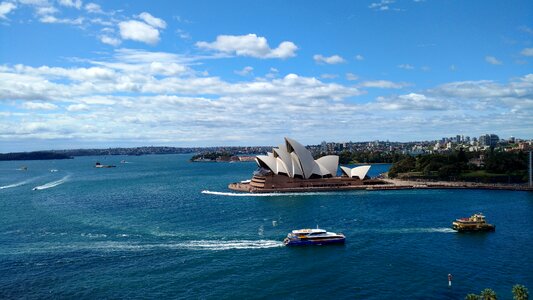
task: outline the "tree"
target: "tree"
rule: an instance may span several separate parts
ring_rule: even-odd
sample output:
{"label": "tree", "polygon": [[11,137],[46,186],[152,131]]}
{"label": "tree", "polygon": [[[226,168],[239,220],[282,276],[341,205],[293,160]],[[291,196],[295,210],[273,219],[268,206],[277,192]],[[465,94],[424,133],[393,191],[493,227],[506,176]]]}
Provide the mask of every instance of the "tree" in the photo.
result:
{"label": "tree", "polygon": [[491,288],[487,288],[483,290],[480,295],[482,300],[497,300],[497,296],[494,290],[490,289]]}
{"label": "tree", "polygon": [[523,285],[515,284],[512,289],[513,297],[514,300],[528,300],[528,289]]}
{"label": "tree", "polygon": [[412,171],[415,167],[416,159],[410,156],[407,156],[407,157],[399,161],[392,166],[389,171],[389,176],[393,178],[394,176],[395,178],[398,173],[403,173]]}
{"label": "tree", "polygon": [[475,294],[467,294],[467,297],[466,295],[465,300],[480,300],[480,296]]}

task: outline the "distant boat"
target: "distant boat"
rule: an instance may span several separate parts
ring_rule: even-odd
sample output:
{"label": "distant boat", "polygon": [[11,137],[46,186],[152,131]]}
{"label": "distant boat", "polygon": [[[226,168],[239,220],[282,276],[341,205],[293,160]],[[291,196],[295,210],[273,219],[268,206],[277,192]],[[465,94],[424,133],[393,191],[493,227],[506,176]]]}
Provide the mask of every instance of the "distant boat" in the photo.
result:
{"label": "distant boat", "polygon": [[125,160],[122,160],[119,162],[123,164],[130,163]]}
{"label": "distant boat", "polygon": [[18,169],[17,170],[23,171],[27,171],[28,167],[26,166],[22,166]]}
{"label": "distant boat", "polygon": [[336,234],[338,233],[328,232],[323,229],[319,229],[317,225],[317,229],[304,229],[294,230],[290,233],[287,236],[284,240],[284,244],[287,246],[293,246],[316,245],[337,244],[341,244],[345,243],[345,237],[342,233]]}
{"label": "distant boat", "polygon": [[113,168],[117,166],[114,165],[104,165],[98,162],[96,162],[95,167],[96,168]]}
{"label": "distant boat", "polygon": [[50,169],[50,172],[54,173],[52,172],[58,172],[58,170],[56,169]]}
{"label": "distant boat", "polygon": [[486,222],[485,217],[482,213],[477,213],[468,218],[462,218],[458,219],[452,223],[452,229],[457,230],[458,232],[481,231],[495,231],[495,226]]}

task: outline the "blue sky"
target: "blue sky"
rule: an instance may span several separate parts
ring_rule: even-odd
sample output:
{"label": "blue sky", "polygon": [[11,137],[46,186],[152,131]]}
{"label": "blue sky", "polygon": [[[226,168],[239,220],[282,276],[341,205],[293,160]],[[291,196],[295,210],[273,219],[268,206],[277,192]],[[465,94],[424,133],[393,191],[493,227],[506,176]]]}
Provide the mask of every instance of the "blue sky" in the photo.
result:
{"label": "blue sky", "polygon": [[274,145],[287,135],[307,144],[316,144],[322,141],[429,140],[460,134],[475,136],[493,132],[503,137],[533,138],[533,2],[529,1],[208,1],[142,1],[18,0],[0,0],[0,152],[71,148],[158,145],[187,146],[236,145]]}

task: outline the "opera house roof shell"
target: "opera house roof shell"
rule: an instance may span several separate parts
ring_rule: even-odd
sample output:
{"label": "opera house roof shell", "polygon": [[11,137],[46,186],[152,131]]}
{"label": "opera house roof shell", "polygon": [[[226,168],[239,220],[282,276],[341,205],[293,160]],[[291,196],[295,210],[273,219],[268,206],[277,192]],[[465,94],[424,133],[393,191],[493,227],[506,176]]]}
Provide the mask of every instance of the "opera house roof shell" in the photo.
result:
{"label": "opera house roof shell", "polygon": [[[256,161],[259,166],[268,170],[277,175],[285,175],[292,178],[301,178],[306,179],[315,178],[336,177],[340,158],[336,155],[327,155],[315,160],[310,151],[301,144],[294,140],[286,137],[285,144],[279,145],[278,148],[273,148],[273,152],[268,152],[267,155],[260,155],[256,157]],[[351,178],[355,177],[364,178],[370,166],[365,166],[352,169],[344,167],[341,168],[344,174]]]}

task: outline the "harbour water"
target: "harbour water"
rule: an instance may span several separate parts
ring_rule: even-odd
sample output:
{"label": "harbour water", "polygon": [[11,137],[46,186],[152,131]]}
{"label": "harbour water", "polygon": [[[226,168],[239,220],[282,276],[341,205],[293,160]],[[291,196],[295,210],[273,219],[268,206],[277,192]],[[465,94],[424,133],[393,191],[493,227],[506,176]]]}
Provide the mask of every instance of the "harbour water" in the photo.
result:
{"label": "harbour water", "polygon": [[[422,299],[463,299],[467,293],[478,293],[485,288],[493,288],[502,299],[512,299],[511,290],[513,284],[523,284],[533,291],[533,193],[523,192],[468,190],[417,190],[274,194],[255,196],[243,196],[227,190],[227,183],[248,179],[255,168],[255,163],[190,163],[188,155],[153,155],[149,156],[79,157],[69,160],[12,162],[0,162],[0,298],[244,298]],[[345,246],[290,248],[282,247],[282,240],[290,230],[318,226],[327,230],[346,234]],[[476,212],[483,212],[496,227],[495,233],[458,234],[449,228],[456,217],[466,217]],[[95,161],[118,166],[110,169],[94,169]],[[370,176],[388,169],[388,165],[375,165]],[[453,274],[453,284],[448,288],[447,273]],[[28,171],[17,170],[22,165],[27,165]]]}

